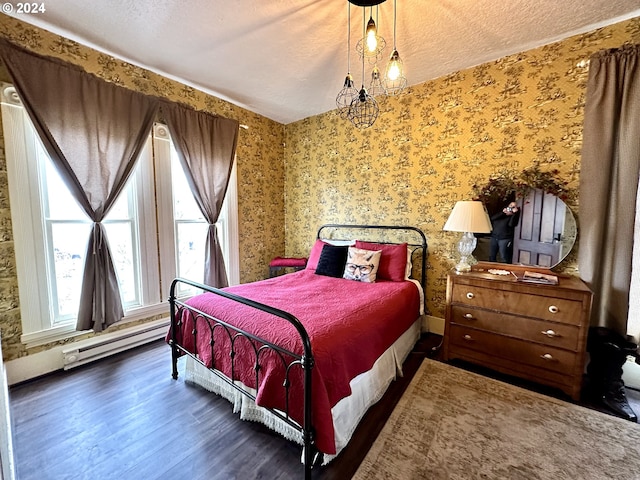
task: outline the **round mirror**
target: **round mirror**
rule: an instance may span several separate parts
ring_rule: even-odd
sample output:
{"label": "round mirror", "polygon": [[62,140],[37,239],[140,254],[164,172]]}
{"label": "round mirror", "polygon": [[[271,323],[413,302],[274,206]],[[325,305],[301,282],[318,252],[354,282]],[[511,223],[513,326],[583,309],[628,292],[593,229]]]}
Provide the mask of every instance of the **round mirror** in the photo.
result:
{"label": "round mirror", "polygon": [[492,261],[552,268],[561,262],[570,252],[577,238],[577,224],[572,212],[561,199],[540,189],[530,189],[524,198],[512,198],[495,205],[486,205],[492,221],[493,230],[491,234],[478,235],[476,248],[473,254],[478,261]]}

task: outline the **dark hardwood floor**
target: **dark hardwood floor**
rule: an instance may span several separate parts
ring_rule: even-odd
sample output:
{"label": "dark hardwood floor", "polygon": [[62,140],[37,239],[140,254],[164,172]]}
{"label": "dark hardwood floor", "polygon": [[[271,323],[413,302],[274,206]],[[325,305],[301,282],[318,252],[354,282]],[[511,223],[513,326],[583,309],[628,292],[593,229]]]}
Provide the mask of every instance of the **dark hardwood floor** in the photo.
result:
{"label": "dark hardwood floor", "polygon": [[[10,388],[10,397],[17,476],[19,480],[150,479],[294,479],[303,477],[299,446],[283,439],[260,424],[241,421],[228,402],[196,386],[185,384],[183,374],[175,382],[170,375],[170,349],[162,340],[67,372],[62,371]],[[351,479],[429,349],[439,343],[440,336],[425,335],[405,362],[405,376],[394,382],[384,398],[371,408],[362,421],[349,446],[331,464],[314,469],[313,479]]]}
{"label": "dark hardwood floor", "polygon": [[[162,340],[67,372],[59,372],[10,388],[10,397],[17,476],[18,480],[38,480],[219,479],[302,479],[299,446],[285,440],[259,424],[240,421],[228,402],[198,387],[185,384],[183,375],[177,381],[171,380],[169,348]],[[382,399],[368,411],[347,448],[331,464],[314,469],[313,479],[350,479],[367,452],[425,356],[434,356],[433,347],[438,345],[441,337],[427,334],[418,343],[405,363],[405,376],[395,381]],[[629,391],[628,398],[636,412],[640,413],[640,392]],[[521,385],[568,400],[562,393],[541,389],[534,385]],[[486,372],[480,372],[516,383],[522,382]],[[598,408],[585,399],[583,405]],[[472,365],[458,365],[473,370]]]}

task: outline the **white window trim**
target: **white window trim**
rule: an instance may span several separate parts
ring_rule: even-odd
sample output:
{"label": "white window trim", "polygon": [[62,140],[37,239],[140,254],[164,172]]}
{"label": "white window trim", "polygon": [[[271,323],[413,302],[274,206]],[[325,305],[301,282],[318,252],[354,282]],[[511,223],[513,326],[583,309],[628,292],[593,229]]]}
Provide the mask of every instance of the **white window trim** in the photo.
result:
{"label": "white window trim", "polygon": [[49,318],[48,295],[34,295],[32,291],[48,292],[46,275],[44,253],[36,244],[35,238],[43,238],[42,225],[38,216],[38,194],[30,190],[29,185],[37,184],[37,170],[26,158],[35,158],[35,139],[28,135],[24,126],[24,109],[15,89],[12,85],[2,84],[0,100],[2,109],[8,180],[10,199],[22,196],[23,202],[11,202],[11,212],[18,281],[20,307],[23,331],[27,333],[22,336],[23,343],[37,343],[39,338],[62,335],[66,336],[75,331],[75,325],[66,325],[47,329],[43,329],[45,319]]}
{"label": "white window trim", "polygon": [[[173,228],[173,200],[170,194],[156,196],[156,207],[158,212],[158,238],[161,270],[160,275],[161,295],[163,299],[168,299],[171,283],[176,276],[175,243]],[[155,180],[157,192],[172,192],[170,137],[168,127],[157,123],[153,125],[153,138],[155,169]]]}
{"label": "white window trim", "polygon": [[[3,82],[0,86],[0,99],[2,116],[10,121],[3,121],[9,193],[11,199],[20,197],[22,202],[11,202],[11,213],[17,271],[22,328],[21,342],[30,348],[88,333],[76,331],[76,322],[50,327],[50,308],[47,295],[34,295],[32,291],[48,292],[46,262],[43,249],[39,248],[35,239],[43,237],[39,203],[39,192],[32,191],[30,185],[38,185],[38,172],[32,161],[27,163],[26,158],[35,158],[38,139],[26,131],[25,124],[26,112],[14,87]],[[154,235],[142,235],[140,246],[141,264],[147,279],[142,282],[141,296],[145,306],[128,309],[119,324],[135,321],[168,312],[168,302],[162,300],[159,285],[159,273],[157,265],[158,249],[156,238],[156,212],[145,208],[148,204],[140,197],[155,198],[153,179],[154,171],[152,159],[152,137],[150,134],[141,155],[149,155],[149,161],[139,163],[136,171],[141,188],[138,204],[141,229]]]}
{"label": "white window trim", "polygon": [[133,316],[138,317],[135,312],[143,312],[149,309],[153,310],[158,304],[166,307],[168,303],[163,301],[159,287],[160,281],[160,274],[158,264],[158,243],[155,235],[157,231],[155,202],[144,202],[145,198],[155,199],[153,153],[153,138],[150,132],[140,157],[147,156],[147,161],[139,161],[136,167],[140,188],[137,190],[139,194],[138,203],[138,220],[141,232],[150,232],[146,235],[142,235],[139,241],[141,270],[141,275],[143,279],[141,287],[142,303],[146,306],[127,310],[124,319],[126,320]]}
{"label": "white window trim", "polygon": [[[158,195],[157,201],[158,217],[158,239],[160,247],[161,281],[162,299],[168,298],[171,284],[176,277],[175,242],[173,203],[172,195]],[[222,206],[227,222],[226,228],[218,232],[225,247],[223,254],[229,263],[225,265],[230,285],[240,284],[239,263],[239,236],[237,206],[237,173],[236,162],[234,161],[226,196]],[[172,192],[171,165],[170,134],[167,126],[156,122],[153,127],[156,188],[161,192]]]}
{"label": "white window trim", "polygon": [[228,262],[225,266],[227,271],[229,285],[238,285],[240,282],[239,238],[238,217],[237,163],[235,158],[230,176],[227,192],[222,207],[227,223],[226,227],[221,234],[223,237],[224,251],[223,253]]}

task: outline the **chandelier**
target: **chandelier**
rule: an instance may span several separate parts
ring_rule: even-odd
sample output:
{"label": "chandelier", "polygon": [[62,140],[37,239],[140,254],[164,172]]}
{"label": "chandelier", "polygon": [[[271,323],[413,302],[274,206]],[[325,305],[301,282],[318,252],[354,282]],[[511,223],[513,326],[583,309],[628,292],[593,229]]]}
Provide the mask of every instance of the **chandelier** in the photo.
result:
{"label": "chandelier", "polygon": [[[403,70],[403,64],[396,46],[396,0],[394,0],[393,35],[393,49],[383,76],[376,62],[382,58],[382,53],[386,46],[386,41],[378,33],[378,5],[387,0],[348,0],[347,73],[342,89],[335,98],[339,117],[350,120],[357,128],[367,128],[373,125],[379,114],[379,106],[374,97],[378,96],[397,95],[403,92],[407,83]],[[351,32],[351,4],[362,7],[363,13],[363,36],[357,43],[355,48],[361,60],[362,68],[362,85],[359,90],[355,88],[350,68]],[[365,86],[365,63],[373,66],[371,70],[370,82],[367,90]],[[369,17],[367,21],[367,12]]]}

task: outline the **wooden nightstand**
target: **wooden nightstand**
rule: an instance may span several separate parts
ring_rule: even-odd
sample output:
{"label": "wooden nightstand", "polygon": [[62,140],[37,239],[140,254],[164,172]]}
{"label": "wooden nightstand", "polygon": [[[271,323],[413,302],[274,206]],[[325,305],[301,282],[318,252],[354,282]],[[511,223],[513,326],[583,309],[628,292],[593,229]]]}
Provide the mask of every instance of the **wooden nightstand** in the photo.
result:
{"label": "wooden nightstand", "polygon": [[546,270],[529,267],[481,262],[475,266],[471,272],[462,274],[453,273],[448,276],[445,332],[443,354],[445,361],[456,358],[493,369],[497,371],[561,389],[575,400],[579,400],[585,361],[586,341],[589,326],[592,292],[579,278],[559,276],[559,285],[538,285],[518,281],[515,275],[496,275],[488,273],[487,269],[502,269],[521,274],[526,270],[553,273]]}

